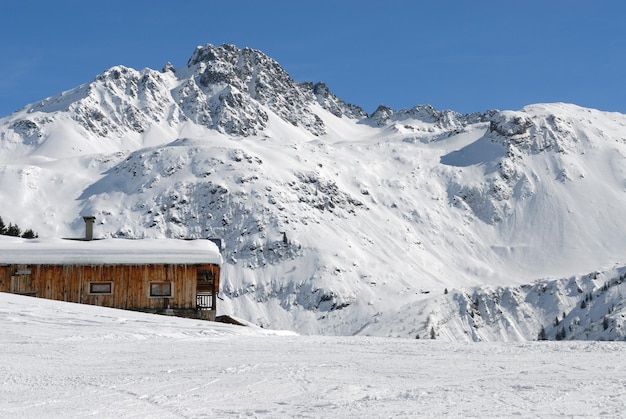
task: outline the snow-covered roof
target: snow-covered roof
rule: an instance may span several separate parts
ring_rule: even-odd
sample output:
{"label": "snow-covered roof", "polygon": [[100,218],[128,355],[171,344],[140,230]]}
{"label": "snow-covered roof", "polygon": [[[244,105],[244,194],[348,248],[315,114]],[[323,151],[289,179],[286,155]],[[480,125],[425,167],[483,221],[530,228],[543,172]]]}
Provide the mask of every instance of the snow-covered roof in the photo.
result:
{"label": "snow-covered roof", "polygon": [[151,264],[222,264],[222,257],[216,245],[211,240],[145,239],[108,239],[88,241],[60,239],[26,239],[4,236],[0,236],[0,263],[5,264]]}

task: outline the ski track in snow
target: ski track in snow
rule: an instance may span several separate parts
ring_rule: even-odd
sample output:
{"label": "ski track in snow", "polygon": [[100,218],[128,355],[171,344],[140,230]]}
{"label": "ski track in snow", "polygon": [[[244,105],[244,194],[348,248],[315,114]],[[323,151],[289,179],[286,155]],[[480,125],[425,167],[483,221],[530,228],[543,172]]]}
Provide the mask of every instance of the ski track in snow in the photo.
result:
{"label": "ski track in snow", "polygon": [[0,416],[16,418],[44,417],[189,418],[212,417],[422,417],[620,417],[626,409],[626,387],[624,343],[610,342],[455,343],[438,341],[361,337],[296,336],[290,333],[167,317],[0,294],[0,324],[2,328],[0,367]]}

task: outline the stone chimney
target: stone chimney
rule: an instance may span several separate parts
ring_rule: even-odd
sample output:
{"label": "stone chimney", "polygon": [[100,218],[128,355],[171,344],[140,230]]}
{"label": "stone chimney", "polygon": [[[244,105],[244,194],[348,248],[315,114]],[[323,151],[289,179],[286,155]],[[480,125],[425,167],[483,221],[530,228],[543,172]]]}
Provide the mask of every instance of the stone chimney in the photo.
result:
{"label": "stone chimney", "polygon": [[95,216],[83,216],[83,218],[85,222],[85,241],[89,241],[93,240],[93,227],[95,220]]}

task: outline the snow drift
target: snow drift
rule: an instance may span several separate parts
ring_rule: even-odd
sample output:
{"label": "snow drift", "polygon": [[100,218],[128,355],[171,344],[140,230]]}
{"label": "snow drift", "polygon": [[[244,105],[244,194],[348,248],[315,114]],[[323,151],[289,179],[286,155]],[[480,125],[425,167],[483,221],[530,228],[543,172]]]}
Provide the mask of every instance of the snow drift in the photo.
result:
{"label": "snow drift", "polygon": [[343,418],[380,417],[492,417],[601,416],[620,417],[626,406],[623,371],[626,363],[621,342],[554,342],[462,344],[451,342],[363,337],[303,336],[253,327],[243,327],[47,300],[33,302],[33,298],[0,293],[0,324],[2,339],[0,416],[7,417],[157,417],[161,418],[238,417],[321,417],[338,416]]}
{"label": "snow drift", "polygon": [[554,342],[462,344],[451,342],[363,337],[299,336],[289,333],[89,306],[45,300],[0,293],[0,324],[2,339],[0,416],[7,417],[157,417],[161,418],[238,417],[321,417],[338,416],[343,418],[380,417],[479,417],[621,416],[626,408],[623,371],[626,363],[621,342]]}

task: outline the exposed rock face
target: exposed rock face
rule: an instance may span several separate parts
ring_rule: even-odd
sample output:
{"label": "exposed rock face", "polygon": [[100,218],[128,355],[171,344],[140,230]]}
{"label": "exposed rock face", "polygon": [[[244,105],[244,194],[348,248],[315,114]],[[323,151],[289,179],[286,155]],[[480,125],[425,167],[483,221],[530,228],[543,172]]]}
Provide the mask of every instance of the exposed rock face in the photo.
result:
{"label": "exposed rock face", "polygon": [[123,135],[128,132],[143,133],[152,125],[166,119],[172,125],[190,121],[226,134],[238,136],[255,136],[264,130],[271,112],[294,126],[302,127],[316,136],[323,135],[326,131],[323,121],[315,112],[313,105],[318,104],[338,117],[363,118],[366,112],[356,106],[347,104],[333,95],[324,84],[296,83],[277,62],[259,51],[247,48],[241,49],[231,45],[216,46],[206,45],[195,50],[185,68],[176,69],[171,63],[167,63],[161,72],[148,69],[138,71],[121,66],[113,67],[97,77],[92,83],[80,87],[63,96],[46,99],[36,106],[37,110],[45,112],[64,110],[71,112],[71,117],[87,130],[102,137]]}
{"label": "exposed rock face", "polygon": [[[239,135],[253,135],[263,130],[268,118],[263,106],[295,126],[301,126],[315,135],[322,135],[326,132],[323,122],[310,106],[317,101],[326,109],[339,117],[345,114],[351,117],[361,117],[365,114],[360,108],[346,104],[334,96],[322,82],[315,85],[309,83],[296,84],[279,64],[259,51],[247,48],[241,49],[231,45],[224,45],[220,47],[208,45],[197,48],[187,65],[193,74],[191,78],[212,104],[213,126],[222,132]],[[185,92],[180,92],[179,96],[184,102],[187,96]]]}

